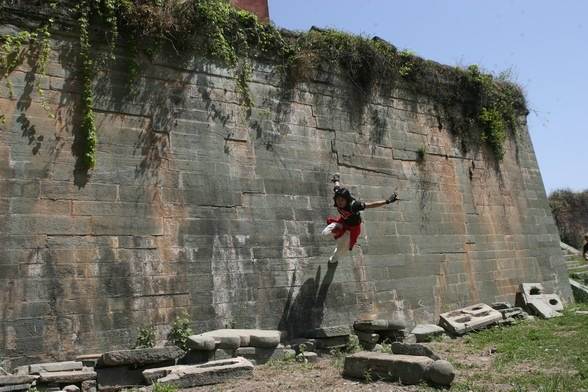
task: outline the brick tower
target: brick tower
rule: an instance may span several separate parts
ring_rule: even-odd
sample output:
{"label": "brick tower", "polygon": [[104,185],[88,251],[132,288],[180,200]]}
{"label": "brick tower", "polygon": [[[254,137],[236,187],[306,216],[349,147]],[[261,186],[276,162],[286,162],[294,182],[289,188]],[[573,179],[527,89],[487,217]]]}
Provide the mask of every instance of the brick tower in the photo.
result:
{"label": "brick tower", "polygon": [[258,17],[261,22],[267,23],[269,20],[269,11],[268,0],[231,0],[231,3],[237,7],[254,13]]}

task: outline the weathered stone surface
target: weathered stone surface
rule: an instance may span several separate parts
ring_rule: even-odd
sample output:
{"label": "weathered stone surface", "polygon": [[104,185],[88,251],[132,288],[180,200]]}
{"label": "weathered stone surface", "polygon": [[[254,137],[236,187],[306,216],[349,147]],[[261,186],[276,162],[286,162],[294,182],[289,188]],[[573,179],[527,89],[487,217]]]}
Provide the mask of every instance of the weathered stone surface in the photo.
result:
{"label": "weathered stone surface", "polygon": [[98,361],[102,354],[100,353],[96,353],[94,354],[88,354],[80,355],[76,357],[76,361],[80,362],[86,367],[95,367]]}
{"label": "weathered stone surface", "polygon": [[304,335],[308,338],[329,338],[334,337],[347,336],[351,334],[351,330],[349,326],[345,325],[340,326],[322,327],[307,331]]}
{"label": "weathered stone surface", "polygon": [[473,330],[479,330],[496,323],[500,320],[502,320],[502,314],[485,304],[481,303],[449,312],[440,315],[440,323],[443,328],[454,334],[460,335]]}
{"label": "weathered stone surface", "polygon": [[410,344],[415,343],[417,343],[417,339],[415,335],[413,334],[406,334],[403,340],[401,341],[404,343]]}
{"label": "weathered stone surface", "polygon": [[534,314],[542,318],[548,318],[557,317],[563,315],[559,312],[563,311],[563,304],[559,296],[555,294],[548,294],[541,283],[521,283],[518,289],[516,296],[517,304],[527,309]]}
{"label": "weathered stone surface", "polygon": [[343,376],[364,379],[366,372],[369,372],[373,378],[400,382],[407,385],[417,384],[425,380],[426,373],[429,367],[434,361],[428,357],[388,354],[376,352],[360,352],[352,355],[346,356],[344,364]]}
{"label": "weathered stone surface", "polygon": [[174,361],[183,356],[186,352],[175,346],[167,346],[165,347],[113,351],[102,354],[98,362],[99,367],[131,365],[141,365],[154,364],[163,362]]}
{"label": "weathered stone surface", "polygon": [[[186,62],[163,57],[142,65],[137,94],[127,94],[128,75],[118,63],[96,75],[94,87],[97,131],[97,164],[88,177],[76,170],[77,155],[72,154],[76,109],[80,99],[75,56],[62,50],[77,39],[68,32],[54,32],[47,78],[37,78],[50,93],[48,112],[57,114],[57,119],[49,118],[38,97],[30,96],[32,75],[27,75],[27,63],[5,78],[15,86],[12,99],[4,88],[0,111],[7,116],[0,135],[0,275],[5,282],[0,313],[0,349],[11,368],[25,357],[47,360],[55,353],[73,358],[76,353],[131,347],[137,328],[156,320],[169,325],[180,311],[186,310],[197,329],[233,323],[242,327],[265,326],[286,331],[291,338],[320,325],[349,325],[355,317],[408,319],[414,315],[436,314],[439,304],[505,301],[515,293],[518,282],[535,281],[553,289],[565,302],[571,294],[556,232],[522,110],[517,120],[516,138],[507,139],[499,171],[488,149],[471,146],[465,153],[451,126],[472,120],[461,115],[472,104],[460,89],[460,81],[446,74],[443,91],[454,99],[455,122],[435,114],[441,102],[419,93],[407,79],[388,93],[362,98],[363,105],[350,105],[352,85],[336,71],[321,73],[320,83],[302,83],[284,95],[275,65],[252,62],[251,98],[254,104],[247,116],[232,71],[185,52]],[[388,196],[391,178],[403,201],[400,205],[365,214],[361,256],[346,257],[336,268],[326,266],[333,244],[319,235],[326,216],[334,212],[328,175],[335,156],[343,180],[361,199],[376,200]],[[23,19],[5,12],[2,21],[14,31]],[[419,149],[427,152],[425,161],[417,162]],[[19,0],[10,5],[47,3]],[[55,303],[50,294],[57,292],[60,300]]]}
{"label": "weathered stone surface", "polygon": [[204,351],[211,351],[215,350],[216,342],[214,338],[210,336],[194,335],[189,337],[187,344],[193,350]]}
{"label": "weathered stone surface", "polygon": [[358,331],[367,331],[365,332],[376,331],[401,330],[406,328],[406,323],[401,320],[388,320],[378,319],[376,320],[356,320],[353,325],[353,328]]}
{"label": "weathered stone surface", "polygon": [[219,348],[214,351],[214,359],[216,360],[220,360],[229,359],[235,357],[235,353],[236,349],[227,349]]}
{"label": "weathered stone surface", "polygon": [[250,339],[250,346],[254,347],[263,348],[270,348],[277,347],[280,343],[281,335],[279,331],[259,330],[255,330],[251,332]]}
{"label": "weathered stone surface", "polygon": [[145,378],[148,382],[157,382],[161,384],[165,384],[172,385],[179,388],[187,388],[220,383],[230,379],[250,375],[253,370],[253,364],[245,358],[238,357],[232,359],[217,361],[213,361],[206,364],[198,365],[178,365],[164,368],[163,370],[158,368],[145,370],[143,374]]}
{"label": "weathered stone surface", "polygon": [[29,375],[30,373],[29,365],[23,365],[25,366],[20,366],[14,369],[14,375]]}
{"label": "weathered stone surface", "polygon": [[178,364],[198,364],[214,360],[215,358],[215,350],[211,351],[189,350],[183,357],[178,360]]}
{"label": "weathered stone surface", "polygon": [[0,376],[0,386],[7,385],[22,384],[31,383],[36,380],[39,376],[29,375],[7,375],[5,376]]}
{"label": "weathered stone surface", "polygon": [[134,368],[126,366],[117,366],[113,367],[96,368],[97,376],[96,380],[97,382],[97,387],[99,391],[115,391],[124,388],[130,388],[140,386],[144,384],[144,380],[141,368]]}
{"label": "weathered stone surface", "polygon": [[253,363],[257,365],[263,364],[271,360],[282,360],[286,358],[294,358],[297,352],[293,349],[288,349],[283,347],[269,348],[245,347],[239,347],[235,352],[235,356],[243,357],[249,360]]}
{"label": "weathered stone surface", "polygon": [[418,356],[425,356],[430,358],[436,360],[440,359],[430,348],[422,344],[415,343],[411,344],[399,342],[392,342],[391,345],[392,352],[395,354],[407,355]]}
{"label": "weathered stone surface", "polygon": [[588,315],[588,311],[584,311],[578,310],[574,312],[576,313],[574,314],[579,315]]}
{"label": "weathered stone surface", "polygon": [[82,362],[76,361],[67,361],[63,362],[57,362],[49,363],[35,364],[29,365],[29,374],[39,374],[43,372],[54,372],[69,371],[82,370],[83,366]]}
{"label": "weathered stone surface", "polygon": [[82,392],[96,392],[96,384],[97,386],[96,380],[86,380],[81,383],[81,388]]}
{"label": "weathered stone surface", "polygon": [[532,298],[527,302],[527,306],[530,311],[541,318],[548,319],[550,318],[562,316],[562,313],[558,312],[543,299],[536,299]]}
{"label": "weathered stone surface", "polygon": [[63,389],[64,392],[80,392],[80,388],[78,386],[74,385],[67,385],[69,386],[65,386]]}
{"label": "weathered stone surface", "polygon": [[250,335],[249,334],[237,329],[218,329],[220,330],[209,331],[202,334],[200,336],[208,337],[212,337],[217,343],[217,348],[228,349],[235,349],[241,346],[249,346]]}
{"label": "weathered stone surface", "polygon": [[410,332],[416,336],[417,342],[425,342],[430,341],[433,337],[441,335],[446,331],[443,328],[437,325],[431,324],[419,324]]}
{"label": "weathered stone surface", "polygon": [[510,303],[506,302],[495,302],[490,305],[493,309],[498,310],[505,310],[513,307],[512,306]]}
{"label": "weathered stone surface", "polygon": [[25,383],[27,384],[17,384],[0,386],[0,392],[7,392],[18,391],[27,390],[29,389],[31,384]]}
{"label": "weathered stone surface", "polygon": [[349,336],[337,336],[335,337],[315,339],[315,346],[317,350],[329,350],[337,348],[342,348],[346,346],[349,341]]}
{"label": "weathered stone surface", "polygon": [[503,319],[514,318],[519,318],[521,319],[525,317],[523,313],[524,313],[523,309],[519,307],[512,307],[510,308],[503,309],[497,310],[502,314],[503,318]]}
{"label": "weathered stone surface", "polygon": [[442,360],[437,360],[427,369],[427,376],[428,380],[435,384],[445,386],[449,386],[453,381],[455,377],[455,371],[452,365],[448,361]]}
{"label": "weathered stone surface", "polygon": [[97,375],[96,371],[90,370],[82,370],[78,371],[65,371],[47,372],[43,372],[39,373],[40,377],[38,382],[47,383],[58,383],[62,384],[71,383],[80,383],[84,381],[89,380],[96,379]]}

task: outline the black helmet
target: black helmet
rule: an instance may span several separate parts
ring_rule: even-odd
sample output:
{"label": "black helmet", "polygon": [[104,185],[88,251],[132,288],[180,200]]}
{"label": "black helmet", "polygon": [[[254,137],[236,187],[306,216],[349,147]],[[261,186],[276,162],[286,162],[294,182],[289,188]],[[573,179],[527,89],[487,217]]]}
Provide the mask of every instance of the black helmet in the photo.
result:
{"label": "black helmet", "polygon": [[[346,199],[349,205],[353,199],[350,192],[347,188],[341,187],[340,187],[335,190],[333,198],[334,202],[337,197],[342,197]],[[334,203],[335,208],[336,207],[336,203]]]}

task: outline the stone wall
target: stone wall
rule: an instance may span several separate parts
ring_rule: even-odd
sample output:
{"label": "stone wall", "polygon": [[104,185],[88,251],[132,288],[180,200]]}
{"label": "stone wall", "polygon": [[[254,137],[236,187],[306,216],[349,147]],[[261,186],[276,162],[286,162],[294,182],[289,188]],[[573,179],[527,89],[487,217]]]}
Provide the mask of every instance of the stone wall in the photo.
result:
{"label": "stone wall", "polygon": [[[557,234],[523,115],[516,135],[510,139],[504,160],[498,165],[485,150],[463,152],[447,121],[428,97],[413,95],[405,85],[373,96],[364,108],[350,99],[349,86],[333,73],[319,73],[315,80],[284,91],[275,67],[256,63],[250,88],[255,104],[250,110],[242,106],[231,71],[197,59],[178,59],[170,55],[152,62],[143,61],[140,79],[130,84],[123,52],[117,63],[97,74],[95,110],[98,128],[97,165],[88,177],[75,171],[74,145],[78,119],[80,83],[77,79],[75,37],[64,35],[54,41],[47,76],[36,75],[28,61],[11,74],[12,94],[3,81],[0,87],[0,109],[7,117],[0,129],[0,356],[11,365],[37,360],[70,358],[74,354],[129,346],[134,340],[139,326],[156,325],[163,337],[175,316],[186,310],[192,319],[195,333],[221,326],[279,328],[294,336],[314,327],[349,323],[359,317],[401,318],[410,322],[436,321],[440,312],[480,301],[512,300],[519,282],[539,281],[569,299],[570,292]],[[395,190],[403,200],[388,207],[366,211],[358,249],[334,266],[326,264],[334,243],[318,236],[328,215],[334,213],[329,175],[336,170],[362,200],[382,199]],[[35,88],[38,80],[55,119],[49,117]]]}

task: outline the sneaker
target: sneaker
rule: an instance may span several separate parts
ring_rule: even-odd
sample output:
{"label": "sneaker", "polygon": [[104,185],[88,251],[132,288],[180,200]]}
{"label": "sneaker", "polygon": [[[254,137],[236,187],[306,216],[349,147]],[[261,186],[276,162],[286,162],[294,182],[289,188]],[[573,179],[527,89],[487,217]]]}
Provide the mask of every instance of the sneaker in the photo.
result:
{"label": "sneaker", "polygon": [[338,263],[338,259],[337,256],[333,255],[329,258],[328,263],[330,264],[334,264]]}

